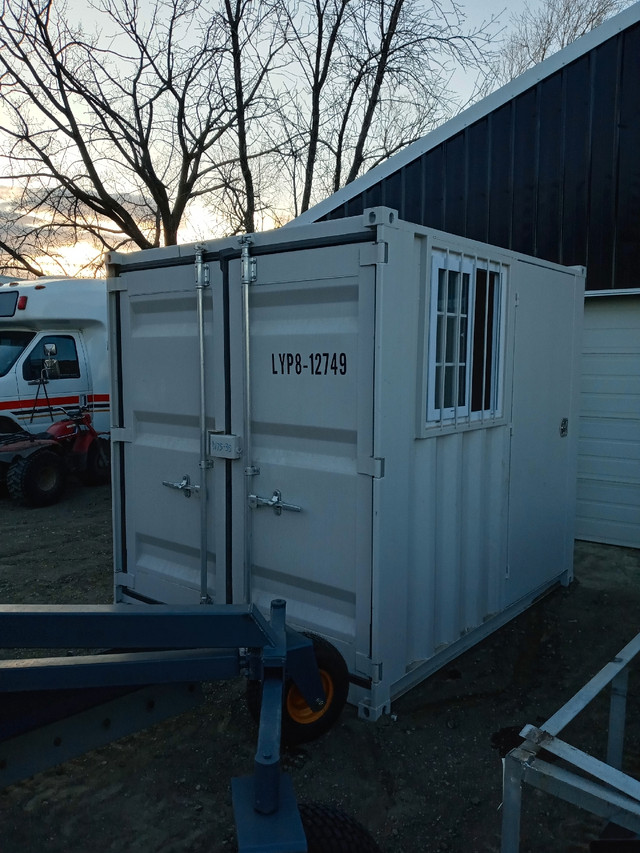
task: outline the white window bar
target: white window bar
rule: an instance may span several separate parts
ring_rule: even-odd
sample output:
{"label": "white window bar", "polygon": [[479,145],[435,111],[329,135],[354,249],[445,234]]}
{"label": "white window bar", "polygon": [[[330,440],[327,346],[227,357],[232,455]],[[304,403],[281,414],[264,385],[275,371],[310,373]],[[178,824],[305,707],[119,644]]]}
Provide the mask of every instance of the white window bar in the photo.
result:
{"label": "white window bar", "polygon": [[441,428],[495,421],[500,410],[502,389],[501,377],[504,341],[503,302],[506,297],[504,266],[491,260],[442,250],[433,255],[427,354],[427,424]]}

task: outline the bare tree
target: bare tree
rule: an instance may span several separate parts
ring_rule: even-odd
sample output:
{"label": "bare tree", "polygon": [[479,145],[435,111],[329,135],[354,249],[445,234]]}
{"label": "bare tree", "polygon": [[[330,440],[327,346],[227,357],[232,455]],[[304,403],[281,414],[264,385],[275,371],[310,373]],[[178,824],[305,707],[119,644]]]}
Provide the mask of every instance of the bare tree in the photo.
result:
{"label": "bare tree", "polygon": [[207,219],[209,233],[235,233],[282,222],[423,134],[452,110],[453,97],[447,85],[454,66],[480,64],[488,55],[491,26],[468,30],[455,0],[215,0],[89,0],[97,25],[91,33],[75,22],[61,0],[0,0],[0,210],[0,269],[38,274],[45,271],[66,272],[62,247],[91,244],[95,253],[86,263],[95,266],[101,253],[112,248],[149,248],[176,243],[189,218]]}
{"label": "bare tree", "polygon": [[296,79],[288,81],[290,98],[281,102],[281,128],[286,141],[279,146],[285,160],[283,170],[290,174],[292,211],[295,215],[307,209],[313,200],[334,191],[421,136],[449,116],[457,104],[448,84],[453,68],[478,67],[489,60],[491,40],[495,31],[495,20],[490,20],[473,29],[466,28],[460,7],[454,2],[447,3],[431,0],[301,0],[289,16],[289,37],[298,73]]}
{"label": "bare tree", "polygon": [[527,3],[520,14],[511,17],[511,26],[501,54],[501,60],[496,69],[495,77],[499,84],[505,83],[537,64],[601,24],[608,18],[630,5],[633,0],[542,0],[541,4],[532,6]]}
{"label": "bare tree", "polygon": [[[102,33],[89,35],[71,26],[63,8],[49,0],[4,0],[0,30],[0,105],[7,118],[3,125],[5,176],[20,190],[13,200],[16,217],[8,222],[0,239],[0,248],[34,270],[34,257],[47,254],[53,233],[61,243],[90,237],[98,250],[127,245],[144,248],[175,243],[188,206],[192,199],[222,191],[221,174],[230,162],[244,162],[244,147],[238,156],[238,139],[242,140],[247,115],[260,97],[260,84],[273,57],[269,53],[262,61],[261,73],[238,89],[235,60],[242,47],[237,35],[242,8],[235,10],[233,38],[229,46],[227,21],[223,14],[207,15],[197,0],[159,0],[145,16],[137,0],[101,0]],[[16,252],[16,236],[20,235],[20,252]]]}

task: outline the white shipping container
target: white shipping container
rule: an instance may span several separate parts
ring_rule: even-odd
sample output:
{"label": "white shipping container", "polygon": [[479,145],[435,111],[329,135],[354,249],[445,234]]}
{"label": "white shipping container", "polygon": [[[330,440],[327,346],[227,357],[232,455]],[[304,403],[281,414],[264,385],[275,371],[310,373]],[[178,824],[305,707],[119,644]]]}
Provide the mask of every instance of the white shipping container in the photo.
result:
{"label": "white shipping container", "polygon": [[273,598],[286,598],[289,624],[324,635],[343,655],[351,676],[350,700],[371,720],[390,710],[390,701],[517,614],[552,585],[572,580],[576,469],[578,364],[585,273],[403,222],[389,208],[374,208],[359,217],[228,239],[108,257],[112,384],[116,599],[121,601],[255,603],[266,612]]}

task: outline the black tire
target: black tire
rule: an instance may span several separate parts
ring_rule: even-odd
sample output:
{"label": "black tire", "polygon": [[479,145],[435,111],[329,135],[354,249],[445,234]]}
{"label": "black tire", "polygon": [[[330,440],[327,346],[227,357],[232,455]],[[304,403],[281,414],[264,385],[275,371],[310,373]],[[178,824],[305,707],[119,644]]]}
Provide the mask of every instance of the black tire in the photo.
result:
{"label": "black tire", "polygon": [[[284,691],[281,737],[284,744],[293,746],[315,740],[327,732],[336,723],[346,703],[349,686],[348,670],[343,658],[333,645],[320,636],[304,632],[312,641],[326,697],[325,706],[319,711],[313,711],[307,704],[291,679],[286,679]],[[246,699],[249,710],[254,720],[259,721],[262,696],[262,682],[250,679],[247,684]]]}
{"label": "black tire", "polygon": [[10,466],[7,473],[7,487],[10,497],[23,505],[35,507],[50,505],[58,500],[64,489],[66,481],[66,470],[64,461],[58,453],[46,449],[35,452],[28,456],[16,459]]}
{"label": "black tire", "polygon": [[110,481],[110,442],[102,437],[98,437],[93,441],[88,450],[85,470],[80,473],[80,479],[86,485],[90,486],[106,484]]}
{"label": "black tire", "polygon": [[316,803],[300,803],[299,810],[307,842],[308,853],[380,853],[380,849],[368,831],[360,823],[350,816],[335,808]]}

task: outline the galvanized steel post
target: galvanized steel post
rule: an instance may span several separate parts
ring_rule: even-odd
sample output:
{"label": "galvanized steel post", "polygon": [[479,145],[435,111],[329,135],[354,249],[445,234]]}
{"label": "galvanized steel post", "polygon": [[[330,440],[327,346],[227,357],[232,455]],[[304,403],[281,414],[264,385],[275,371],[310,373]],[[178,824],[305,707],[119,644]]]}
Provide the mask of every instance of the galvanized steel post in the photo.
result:
{"label": "galvanized steel post", "polygon": [[211,604],[211,599],[208,592],[208,549],[207,512],[208,504],[207,471],[212,465],[208,458],[206,416],[206,376],[205,343],[204,291],[209,285],[208,267],[203,262],[204,251],[203,246],[198,245],[195,250],[198,334],[199,354],[199,392],[200,400],[199,413],[200,457],[199,466],[201,471],[200,498],[200,604]]}
{"label": "galvanized steel post", "polygon": [[626,708],[628,684],[628,668],[626,667],[619,674],[615,676],[611,683],[609,725],[607,751],[607,764],[621,771],[622,765],[626,716]]}
{"label": "galvanized steel post", "polygon": [[509,752],[503,760],[503,789],[501,853],[518,853],[519,847],[521,808],[522,790],[522,767],[518,759]]}
{"label": "galvanized steel post", "polygon": [[252,235],[245,235],[240,238],[241,252],[241,275],[242,293],[244,364],[245,375],[244,390],[244,442],[246,465],[245,469],[246,481],[245,520],[244,588],[245,601],[251,601],[251,559],[252,549],[251,545],[252,529],[249,495],[251,488],[249,484],[249,478],[259,473],[259,469],[253,466],[251,423],[252,412],[251,399],[251,368],[250,345],[250,303],[249,287],[256,279],[256,260],[251,257],[249,248],[252,242]]}

